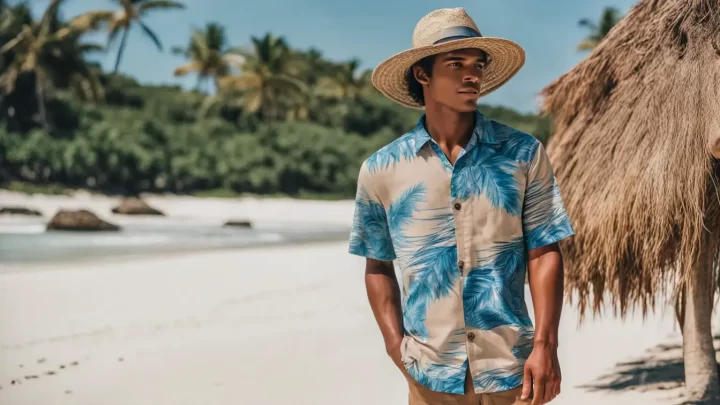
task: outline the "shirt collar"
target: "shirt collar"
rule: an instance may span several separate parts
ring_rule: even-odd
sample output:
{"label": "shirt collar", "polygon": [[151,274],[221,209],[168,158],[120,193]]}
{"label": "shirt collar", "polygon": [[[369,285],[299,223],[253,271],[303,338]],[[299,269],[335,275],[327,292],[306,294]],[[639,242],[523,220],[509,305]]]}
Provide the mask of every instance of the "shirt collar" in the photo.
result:
{"label": "shirt collar", "polygon": [[[492,123],[479,111],[475,109],[475,126],[470,139],[466,147],[469,151],[476,142],[491,144],[498,144],[498,143]],[[423,114],[418,121],[416,126],[411,133],[411,138],[414,143],[413,147],[416,154],[428,141],[432,141],[433,140],[425,128],[425,114]]]}

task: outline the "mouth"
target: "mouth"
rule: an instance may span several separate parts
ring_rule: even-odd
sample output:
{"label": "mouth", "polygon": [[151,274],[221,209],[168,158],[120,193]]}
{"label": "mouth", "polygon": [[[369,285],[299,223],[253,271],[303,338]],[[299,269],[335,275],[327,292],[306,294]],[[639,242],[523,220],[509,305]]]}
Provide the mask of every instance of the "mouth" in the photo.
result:
{"label": "mouth", "polygon": [[479,91],[475,89],[462,89],[458,91],[458,93],[463,94],[474,95],[478,95],[479,93]]}

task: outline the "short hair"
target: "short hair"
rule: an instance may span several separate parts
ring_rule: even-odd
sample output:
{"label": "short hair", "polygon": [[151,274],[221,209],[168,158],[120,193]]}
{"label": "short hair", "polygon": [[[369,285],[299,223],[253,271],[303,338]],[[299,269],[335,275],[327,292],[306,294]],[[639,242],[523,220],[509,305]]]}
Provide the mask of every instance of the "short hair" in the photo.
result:
{"label": "short hair", "polygon": [[436,55],[430,55],[415,63],[411,68],[407,70],[405,79],[407,84],[409,94],[413,99],[416,102],[423,106],[425,105],[423,87],[415,78],[413,70],[414,66],[419,66],[429,78],[432,74],[432,70]]}
{"label": "short hair", "polygon": [[[433,65],[437,55],[430,55],[417,62],[410,68],[406,72],[405,78],[409,94],[413,100],[422,106],[425,106],[423,87],[415,78],[413,71],[414,66],[418,66],[425,72],[428,77],[432,76]],[[489,54],[483,50],[482,52],[489,64],[491,60]]]}

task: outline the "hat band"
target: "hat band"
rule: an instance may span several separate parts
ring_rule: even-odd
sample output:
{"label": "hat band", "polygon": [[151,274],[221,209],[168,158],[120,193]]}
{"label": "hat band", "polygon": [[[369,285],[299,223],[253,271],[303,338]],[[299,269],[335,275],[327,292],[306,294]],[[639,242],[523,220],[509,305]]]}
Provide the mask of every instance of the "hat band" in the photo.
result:
{"label": "hat band", "polygon": [[483,36],[479,32],[474,29],[470,27],[464,26],[457,26],[444,29],[432,35],[430,39],[434,45],[458,39],[475,37],[479,37]]}

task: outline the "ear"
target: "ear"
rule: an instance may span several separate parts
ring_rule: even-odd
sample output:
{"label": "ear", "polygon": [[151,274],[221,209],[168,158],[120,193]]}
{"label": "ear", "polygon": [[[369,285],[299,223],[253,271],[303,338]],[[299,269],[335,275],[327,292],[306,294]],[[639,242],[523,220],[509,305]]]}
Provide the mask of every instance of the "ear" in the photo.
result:
{"label": "ear", "polygon": [[413,69],[413,73],[415,78],[420,84],[427,85],[429,84],[429,78],[423,69],[419,66],[414,66]]}
{"label": "ear", "polygon": [[710,151],[713,157],[720,159],[720,134],[719,134],[715,136],[711,136],[709,144]]}

